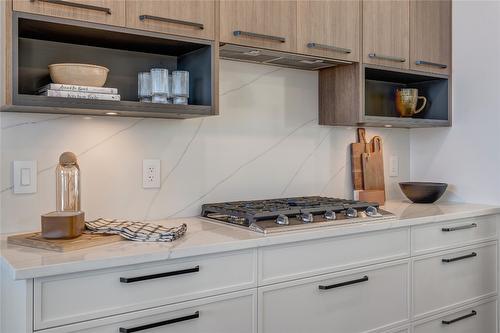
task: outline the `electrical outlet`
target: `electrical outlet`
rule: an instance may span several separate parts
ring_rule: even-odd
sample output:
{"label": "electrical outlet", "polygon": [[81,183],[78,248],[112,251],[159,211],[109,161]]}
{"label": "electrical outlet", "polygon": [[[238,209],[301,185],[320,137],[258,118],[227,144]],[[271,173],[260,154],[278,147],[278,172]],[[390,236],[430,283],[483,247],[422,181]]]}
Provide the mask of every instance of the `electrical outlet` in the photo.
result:
{"label": "electrical outlet", "polygon": [[389,174],[390,177],[397,177],[399,174],[399,163],[398,156],[394,155],[393,155],[390,157]]}
{"label": "electrical outlet", "polygon": [[152,160],[143,160],[143,188],[161,188],[161,160],[156,160],[150,159]]}

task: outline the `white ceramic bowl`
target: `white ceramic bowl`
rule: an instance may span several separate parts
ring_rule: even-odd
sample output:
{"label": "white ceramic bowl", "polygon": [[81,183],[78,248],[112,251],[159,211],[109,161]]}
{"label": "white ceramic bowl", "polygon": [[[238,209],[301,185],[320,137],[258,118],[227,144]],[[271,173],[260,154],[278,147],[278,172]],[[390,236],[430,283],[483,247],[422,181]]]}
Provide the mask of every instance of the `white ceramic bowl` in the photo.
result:
{"label": "white ceramic bowl", "polygon": [[63,84],[67,84],[87,86],[100,87],[104,86],[109,70],[108,68],[101,66],[87,64],[67,63],[61,63],[59,64],[52,64],[48,66],[51,79],[54,83]]}

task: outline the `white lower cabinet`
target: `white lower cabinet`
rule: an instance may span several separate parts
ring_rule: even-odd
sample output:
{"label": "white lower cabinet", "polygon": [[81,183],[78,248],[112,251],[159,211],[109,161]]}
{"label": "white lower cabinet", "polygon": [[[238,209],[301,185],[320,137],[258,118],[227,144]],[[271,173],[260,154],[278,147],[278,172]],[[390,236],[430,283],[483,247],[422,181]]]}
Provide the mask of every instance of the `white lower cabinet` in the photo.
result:
{"label": "white lower cabinet", "polygon": [[347,333],[380,331],[406,323],[409,319],[409,264],[406,260],[333,274],[323,275],[259,288],[259,333],[266,333],[301,333],[305,332],[324,333],[340,332]]}
{"label": "white lower cabinet", "polygon": [[251,333],[257,333],[256,322],[256,292],[254,288],[250,290],[185,302],[173,305],[138,311],[127,314],[114,316],[41,331],[45,333],[130,333],[134,332],[155,333]]}
{"label": "white lower cabinet", "polygon": [[478,246],[462,248],[438,253],[413,259],[413,300],[414,318],[418,319],[436,312],[448,310],[449,308],[464,305],[465,303],[496,295],[497,291],[497,246],[495,241]]}
{"label": "white lower cabinet", "polygon": [[495,299],[482,303],[478,303],[472,306],[464,307],[438,315],[426,320],[419,322],[414,325],[413,333],[497,333],[497,300]]}

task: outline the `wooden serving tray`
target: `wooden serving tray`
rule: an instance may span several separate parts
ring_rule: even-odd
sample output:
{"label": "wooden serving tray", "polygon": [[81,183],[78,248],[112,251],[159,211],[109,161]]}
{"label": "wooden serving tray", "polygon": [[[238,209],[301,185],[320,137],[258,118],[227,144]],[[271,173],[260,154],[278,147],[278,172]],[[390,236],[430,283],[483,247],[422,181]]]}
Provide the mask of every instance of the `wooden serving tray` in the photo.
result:
{"label": "wooden serving tray", "polygon": [[64,252],[78,250],[91,247],[108,244],[121,241],[122,237],[118,235],[108,235],[100,234],[84,233],[79,237],[71,239],[46,239],[41,236],[41,232],[33,232],[35,233],[30,233],[8,236],[7,241],[10,244],[18,245],[60,252]]}

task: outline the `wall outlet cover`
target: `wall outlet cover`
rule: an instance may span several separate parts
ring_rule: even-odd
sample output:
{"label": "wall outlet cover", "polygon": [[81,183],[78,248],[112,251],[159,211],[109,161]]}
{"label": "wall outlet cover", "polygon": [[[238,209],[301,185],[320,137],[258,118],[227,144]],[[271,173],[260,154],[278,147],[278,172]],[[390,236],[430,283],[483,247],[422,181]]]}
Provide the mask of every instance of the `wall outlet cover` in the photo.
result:
{"label": "wall outlet cover", "polygon": [[149,159],[143,161],[143,188],[161,188],[161,160]]}
{"label": "wall outlet cover", "polygon": [[37,161],[13,161],[13,192],[16,194],[22,194],[37,193]]}

